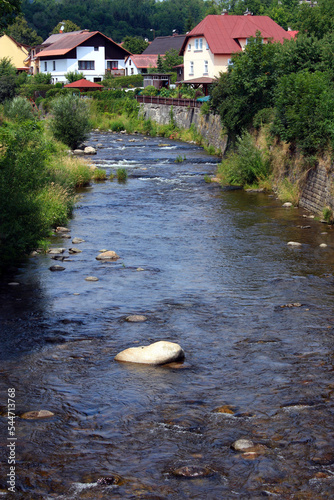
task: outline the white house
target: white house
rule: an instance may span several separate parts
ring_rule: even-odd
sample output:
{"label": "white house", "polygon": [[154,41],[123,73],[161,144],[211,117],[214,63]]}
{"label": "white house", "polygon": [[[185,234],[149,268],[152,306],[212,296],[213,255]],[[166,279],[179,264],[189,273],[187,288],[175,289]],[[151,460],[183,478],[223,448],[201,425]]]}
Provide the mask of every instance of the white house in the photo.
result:
{"label": "white house", "polygon": [[42,44],[42,49],[37,55],[39,62],[39,68],[41,73],[51,73],[53,81],[53,83],[62,82],[67,82],[65,74],[69,72],[78,72],[83,73],[86,79],[93,82],[99,82],[104,78],[105,74],[109,72],[114,75],[124,75],[125,59],[130,53],[112,40],[98,31],[90,32],[86,30],[52,35]]}
{"label": "white house", "polygon": [[187,34],[179,54],[184,56],[184,75],[185,81],[189,83],[204,82],[208,83],[217,77],[219,77],[219,73],[227,71],[230,60],[232,54],[244,50],[248,39],[255,36],[259,30],[265,44],[270,39],[282,43],[284,39],[290,39],[291,35],[271,19],[267,16],[254,16],[249,13],[245,15],[228,15],[228,12],[221,15],[209,15]]}
{"label": "white house", "polygon": [[139,55],[132,55],[128,56],[125,60],[125,75],[131,75],[144,74],[149,72],[151,68],[156,68],[157,66],[158,55],[145,55],[141,54]]}

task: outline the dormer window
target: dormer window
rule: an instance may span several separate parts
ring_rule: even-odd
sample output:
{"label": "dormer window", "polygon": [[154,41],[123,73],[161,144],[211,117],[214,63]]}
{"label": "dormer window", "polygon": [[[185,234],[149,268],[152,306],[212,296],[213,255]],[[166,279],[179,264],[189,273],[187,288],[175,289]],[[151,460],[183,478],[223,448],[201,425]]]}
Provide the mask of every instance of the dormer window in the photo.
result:
{"label": "dormer window", "polygon": [[189,42],[188,47],[189,52],[191,49],[191,44]]}
{"label": "dormer window", "polygon": [[195,39],[195,50],[202,50],[203,46],[203,39],[201,38],[199,39]]}

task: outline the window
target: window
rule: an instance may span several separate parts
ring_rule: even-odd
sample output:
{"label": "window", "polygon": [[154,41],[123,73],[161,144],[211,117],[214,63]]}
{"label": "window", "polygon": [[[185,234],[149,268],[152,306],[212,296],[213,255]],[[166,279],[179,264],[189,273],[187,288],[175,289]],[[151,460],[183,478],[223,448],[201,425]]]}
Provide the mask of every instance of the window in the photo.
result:
{"label": "window", "polygon": [[131,66],[132,62],[130,58],[129,61],[129,66]]}
{"label": "window", "polygon": [[81,70],[94,70],[95,68],[95,61],[78,61],[78,69]]}
{"label": "window", "polygon": [[209,45],[207,41],[206,42],[206,49],[209,50]]}
{"label": "window", "polygon": [[199,46],[199,40],[197,39],[195,39],[195,50],[198,50]]}
{"label": "window", "polygon": [[203,48],[203,39],[201,38],[199,39],[195,39],[195,50],[202,50]]}
{"label": "window", "polygon": [[134,68],[131,68],[131,75],[135,74],[134,73]]}
{"label": "window", "polygon": [[188,47],[189,52],[191,49],[191,44],[189,42]]}
{"label": "window", "polygon": [[107,61],[107,69],[110,70],[117,70],[118,68],[118,61]]}
{"label": "window", "polygon": [[201,39],[203,38],[199,39],[199,49],[202,50],[203,48],[203,39]]}
{"label": "window", "polygon": [[53,61],[53,71],[56,71],[56,61]]}
{"label": "window", "polygon": [[45,61],[44,64],[44,71],[47,72],[47,61]]}
{"label": "window", "polygon": [[228,66],[233,66],[233,63],[231,59],[228,59]]}
{"label": "window", "polygon": [[208,74],[208,61],[204,61],[204,74]]}
{"label": "window", "polygon": [[190,63],[190,75],[193,75],[194,73],[194,63],[192,60]]}
{"label": "window", "polygon": [[95,51],[99,51],[99,47],[96,47],[95,45],[94,50]]}

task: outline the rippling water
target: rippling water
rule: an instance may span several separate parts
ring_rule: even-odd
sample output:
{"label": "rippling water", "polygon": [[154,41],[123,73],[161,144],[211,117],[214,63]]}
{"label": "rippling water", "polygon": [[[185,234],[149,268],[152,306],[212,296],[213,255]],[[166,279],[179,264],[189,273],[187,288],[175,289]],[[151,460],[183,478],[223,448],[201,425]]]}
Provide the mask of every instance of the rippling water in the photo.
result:
{"label": "rippling water", "polygon": [[[16,476],[17,498],[108,498],[183,499],[262,498],[303,499],[332,498],[334,481],[333,422],[333,290],[334,242],[332,228],[303,216],[303,210],[282,208],[280,203],[264,194],[224,191],[203,181],[204,174],[214,174],[217,160],[193,145],[146,137],[94,134],[90,141],[102,143],[93,162],[110,173],[122,166],[129,171],[128,183],[100,182],[83,191],[70,227],[72,237],[82,237],[81,252],[64,262],[65,272],[50,272],[51,256],[32,258],[0,283],[1,365],[1,487],[5,491],[8,465],[6,406],[8,386],[16,389],[16,414],[42,409],[54,412],[53,418],[38,420],[17,419]],[[150,343],[162,339],[180,343],[186,354],[186,362],[181,369],[115,363],[114,356],[127,347]],[[230,446],[238,438],[251,439],[256,447],[254,453],[235,452]],[[211,473],[193,478],[175,477],[173,470],[187,466]],[[99,262],[95,258],[101,249],[115,250],[122,258],[116,262]],[[128,314],[145,314],[149,319],[144,323],[125,322]],[[51,246],[71,248],[71,240],[54,236]],[[301,249],[288,248],[287,241],[301,241]],[[98,479],[109,477],[111,485],[97,484]],[[90,275],[100,278],[97,282],[84,281]],[[325,241],[327,248],[318,247]]]}

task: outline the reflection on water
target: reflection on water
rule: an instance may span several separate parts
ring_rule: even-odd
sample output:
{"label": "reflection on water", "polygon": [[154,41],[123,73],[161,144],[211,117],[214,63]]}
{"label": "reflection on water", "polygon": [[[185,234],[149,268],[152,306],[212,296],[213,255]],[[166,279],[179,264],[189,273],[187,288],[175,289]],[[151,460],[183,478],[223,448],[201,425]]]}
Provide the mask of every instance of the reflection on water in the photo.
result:
{"label": "reflection on water", "polygon": [[[97,183],[84,191],[70,226],[72,236],[85,239],[80,245],[81,252],[64,262],[65,272],[50,273],[50,256],[33,257],[0,284],[1,360],[1,435],[2,451],[0,488],[6,489],[7,455],[6,395],[8,387],[16,387],[17,414],[42,409],[53,411],[54,417],[42,420],[17,419],[17,498],[211,498],[330,498],[334,482],[333,423],[333,245],[333,229],[305,217],[300,209],[283,209],[280,203],[266,195],[222,190],[203,181],[204,174],[214,174],[216,161],[196,146],[164,140],[169,146],[160,146],[160,139],[107,134],[91,136],[103,144],[94,161],[109,173],[122,165],[130,172],[126,185],[113,182]],[[180,343],[186,354],[186,362],[182,368],[155,367],[118,364],[112,359],[122,349],[163,339]],[[255,448],[251,453],[235,452],[230,446],[239,437],[253,440]],[[122,258],[116,262],[99,262],[95,258],[101,249],[115,250]],[[177,477],[172,471],[184,466],[209,473],[190,478]],[[123,320],[129,314],[146,314],[146,323],[130,323]],[[54,236],[53,246],[72,247],[71,241]],[[301,249],[288,248],[287,241],[300,241]],[[86,276],[97,276],[98,282],[85,282]],[[181,163],[174,162],[178,155],[187,158]],[[325,241],[327,248],[318,247]]]}

